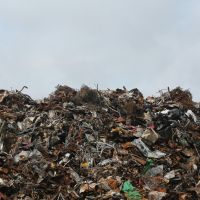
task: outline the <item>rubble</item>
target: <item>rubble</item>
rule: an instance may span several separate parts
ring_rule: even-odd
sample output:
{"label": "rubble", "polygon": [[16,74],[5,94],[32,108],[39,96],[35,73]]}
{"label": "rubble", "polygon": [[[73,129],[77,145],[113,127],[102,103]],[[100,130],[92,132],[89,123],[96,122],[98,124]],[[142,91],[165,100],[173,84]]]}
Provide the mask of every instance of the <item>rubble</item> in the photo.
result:
{"label": "rubble", "polygon": [[145,99],[138,89],[127,91],[126,87],[122,89],[101,91],[84,86],[79,90],[59,85],[54,92],[42,100],[36,101],[21,91],[12,91],[0,90],[0,199],[48,200],[81,199],[116,199],[143,200],[147,199],[168,200],[196,200],[200,199],[200,110],[199,103],[193,102],[191,93],[178,87],[172,90],[168,88],[167,92],[160,91],[160,97],[149,97]]}

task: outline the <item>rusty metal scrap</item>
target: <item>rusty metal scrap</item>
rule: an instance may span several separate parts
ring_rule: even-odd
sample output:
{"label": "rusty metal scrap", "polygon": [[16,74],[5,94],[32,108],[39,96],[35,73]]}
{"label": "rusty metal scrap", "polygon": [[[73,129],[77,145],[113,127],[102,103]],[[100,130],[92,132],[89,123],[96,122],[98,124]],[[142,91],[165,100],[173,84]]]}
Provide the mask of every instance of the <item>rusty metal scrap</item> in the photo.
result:
{"label": "rusty metal scrap", "polygon": [[36,101],[22,91],[12,91],[0,90],[0,199],[4,200],[11,199],[15,200],[20,199],[29,200],[36,199],[40,200],[89,199],[129,199],[133,200],[141,199],[172,200],[176,199],[183,200],[195,200],[200,199],[199,185],[200,181],[200,111],[197,103],[193,102],[191,93],[180,88],[180,87],[162,92],[159,97],[149,97],[145,98],[137,88],[129,91],[124,87],[123,89],[101,91],[84,86],[79,90],[59,85],[54,92],[42,100]]}

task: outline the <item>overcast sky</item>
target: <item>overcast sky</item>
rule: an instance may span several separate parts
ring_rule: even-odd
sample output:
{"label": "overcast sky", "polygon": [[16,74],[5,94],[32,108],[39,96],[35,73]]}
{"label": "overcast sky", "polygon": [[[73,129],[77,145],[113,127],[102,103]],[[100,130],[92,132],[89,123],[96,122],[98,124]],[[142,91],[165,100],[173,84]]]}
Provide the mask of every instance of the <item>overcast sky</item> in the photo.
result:
{"label": "overcast sky", "polygon": [[98,83],[100,89],[121,87],[126,86],[128,90],[136,87],[142,91],[144,95],[156,95],[159,89],[171,88],[180,86],[191,91],[196,100],[200,102],[200,0],[194,0],[74,0],[34,0],[30,1],[24,0],[8,0],[0,2],[0,88],[9,89],[19,89],[26,84],[29,88],[26,92],[34,98],[40,98],[46,96],[53,91],[56,85],[65,84],[78,89],[83,83],[93,87]]}

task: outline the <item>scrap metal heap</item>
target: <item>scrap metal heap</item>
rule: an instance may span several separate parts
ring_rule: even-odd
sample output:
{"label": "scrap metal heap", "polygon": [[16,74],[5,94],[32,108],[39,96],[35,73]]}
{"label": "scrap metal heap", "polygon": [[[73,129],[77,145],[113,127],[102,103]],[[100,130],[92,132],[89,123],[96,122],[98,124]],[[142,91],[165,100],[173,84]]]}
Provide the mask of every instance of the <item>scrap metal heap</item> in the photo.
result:
{"label": "scrap metal heap", "polygon": [[162,92],[159,97],[149,97],[145,99],[138,89],[129,90],[123,89],[100,91],[84,86],[78,91],[66,86],[57,86],[56,91],[46,98],[40,101],[35,101],[21,91],[12,91],[0,90],[0,200],[11,199],[15,200],[20,199],[28,200],[35,199],[46,200],[101,199],[156,200],[195,200],[200,198],[200,105],[192,101],[192,96],[189,91],[185,91],[178,87],[170,91]]}

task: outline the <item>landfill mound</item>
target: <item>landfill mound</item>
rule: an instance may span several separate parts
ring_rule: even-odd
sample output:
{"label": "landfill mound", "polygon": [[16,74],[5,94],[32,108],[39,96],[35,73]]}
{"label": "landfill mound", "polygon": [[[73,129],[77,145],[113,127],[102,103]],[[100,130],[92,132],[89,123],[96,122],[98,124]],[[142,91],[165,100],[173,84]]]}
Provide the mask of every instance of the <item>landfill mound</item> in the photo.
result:
{"label": "landfill mound", "polygon": [[178,87],[172,90],[160,91],[160,97],[144,97],[138,89],[127,91],[125,87],[122,89],[101,91],[84,86],[79,90],[59,85],[54,92],[42,100],[36,101],[21,91],[12,91],[0,90],[0,200],[14,199],[29,200],[35,199],[44,200],[102,199],[155,200],[196,200],[200,198],[200,104],[193,102],[191,93]]}

